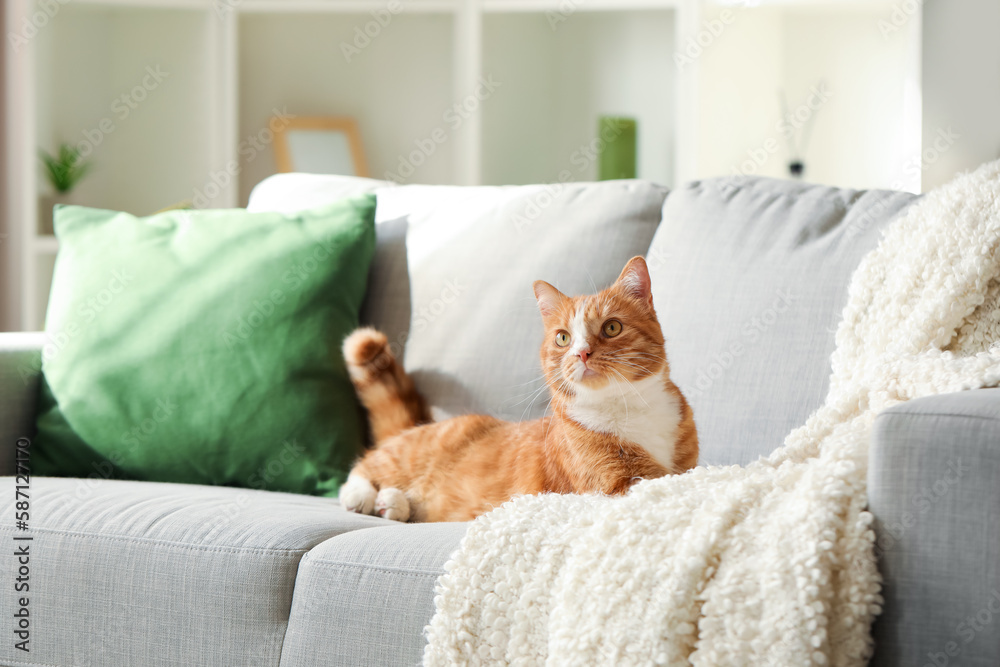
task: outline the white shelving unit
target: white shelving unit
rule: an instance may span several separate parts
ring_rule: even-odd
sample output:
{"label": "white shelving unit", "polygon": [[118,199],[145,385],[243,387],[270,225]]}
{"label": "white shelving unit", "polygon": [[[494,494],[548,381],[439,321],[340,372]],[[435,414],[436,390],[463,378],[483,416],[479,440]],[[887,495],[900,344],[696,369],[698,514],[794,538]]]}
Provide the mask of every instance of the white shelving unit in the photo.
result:
{"label": "white shelving unit", "polygon": [[[618,114],[639,117],[640,176],[670,184],[694,164],[690,142],[695,114],[691,76],[677,76],[669,59],[686,26],[697,25],[698,0],[77,0],[60,6],[12,60],[7,79],[9,167],[13,182],[6,212],[17,223],[22,251],[21,319],[24,330],[42,328],[57,242],[39,231],[39,199],[46,187],[38,165],[37,148],[54,150],[61,141],[94,143],[94,171],[73,191],[72,203],[146,214],[187,198],[209,207],[242,206],[254,184],[275,171],[266,128],[275,111],[299,115],[349,115],[357,118],[372,177],[394,175],[405,182],[469,184],[556,181],[564,169],[572,169],[573,181],[595,178],[596,166],[574,167],[574,151],[594,139],[598,114]],[[7,0],[7,26],[38,23],[36,0]],[[470,113],[456,108],[481,89],[481,79],[501,83]],[[430,155],[409,159],[420,143],[439,127],[447,137]],[[413,173],[402,179],[401,165],[418,161]],[[142,100],[134,105],[121,97],[134,90]],[[168,73],[152,86],[149,71]],[[634,85],[634,70],[643,72],[641,87]],[[361,47],[345,56],[343,44]],[[111,132],[101,131],[104,120],[113,123]]]}
{"label": "white shelving unit", "polygon": [[[891,0],[768,0],[718,3],[704,0],[76,0],[62,4],[6,62],[8,215],[16,225],[10,241],[20,246],[21,328],[42,328],[57,241],[39,232],[39,198],[46,192],[36,151],[94,138],[94,170],[73,193],[73,203],[145,214],[186,199],[208,207],[243,206],[254,184],[275,171],[267,124],[276,111],[299,115],[345,115],[357,118],[371,176],[434,184],[495,184],[594,179],[598,169],[588,146],[596,137],[598,115],[620,115],[638,118],[638,175],[670,186],[698,177],[732,173],[751,150],[775,132],[773,85],[787,85],[794,107],[804,86],[820,76],[801,63],[794,50],[810,49],[817,65],[835,72],[838,98],[820,112],[814,144],[823,156],[808,173],[836,185],[889,187],[883,172],[920,149],[920,17],[880,45],[875,21],[891,9]],[[690,66],[678,67],[673,58],[692,41],[705,41],[706,23],[727,9],[739,17],[720,37],[713,37]],[[5,0],[7,30],[38,22],[36,0]],[[879,95],[880,121],[870,127],[862,124],[868,94]],[[843,59],[854,48],[854,31],[866,32],[862,51],[879,62]],[[775,157],[759,173],[780,176],[784,159]],[[484,79],[498,83],[481,101],[472,96]],[[447,139],[418,153],[438,128]],[[857,136],[859,147],[838,145],[832,137]],[[454,107],[467,101],[475,111],[458,113]],[[888,151],[877,137],[891,131]],[[168,73],[154,83],[149,71]]]}

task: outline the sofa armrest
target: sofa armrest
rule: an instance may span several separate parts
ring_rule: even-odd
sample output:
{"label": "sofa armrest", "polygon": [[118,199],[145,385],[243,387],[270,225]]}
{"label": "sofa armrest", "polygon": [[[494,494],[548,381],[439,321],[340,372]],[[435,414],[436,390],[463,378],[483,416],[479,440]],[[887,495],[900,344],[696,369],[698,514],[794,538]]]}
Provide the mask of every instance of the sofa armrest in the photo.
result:
{"label": "sofa armrest", "polygon": [[43,333],[0,333],[0,475],[12,475],[15,468],[15,444],[18,438],[33,436],[41,362],[42,346],[47,341]]}
{"label": "sofa armrest", "polygon": [[868,477],[869,505],[875,517],[880,571],[884,579],[885,607],[874,628],[876,650],[872,665],[1000,665],[1000,389],[985,389],[916,399],[883,412],[875,419]]}

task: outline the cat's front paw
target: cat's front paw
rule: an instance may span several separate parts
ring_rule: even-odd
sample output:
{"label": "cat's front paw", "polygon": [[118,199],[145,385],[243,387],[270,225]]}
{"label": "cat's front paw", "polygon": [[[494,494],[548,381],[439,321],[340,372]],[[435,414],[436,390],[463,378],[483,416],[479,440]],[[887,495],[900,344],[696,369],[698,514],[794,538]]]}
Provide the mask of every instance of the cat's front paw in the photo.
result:
{"label": "cat's front paw", "polygon": [[406,522],[410,516],[410,504],[404,493],[399,488],[384,488],[378,492],[375,504],[375,513],[383,518],[402,522]]}
{"label": "cat's front paw", "polygon": [[341,487],[338,498],[340,503],[347,511],[370,515],[374,513],[377,491],[368,479],[350,475],[346,483]]}

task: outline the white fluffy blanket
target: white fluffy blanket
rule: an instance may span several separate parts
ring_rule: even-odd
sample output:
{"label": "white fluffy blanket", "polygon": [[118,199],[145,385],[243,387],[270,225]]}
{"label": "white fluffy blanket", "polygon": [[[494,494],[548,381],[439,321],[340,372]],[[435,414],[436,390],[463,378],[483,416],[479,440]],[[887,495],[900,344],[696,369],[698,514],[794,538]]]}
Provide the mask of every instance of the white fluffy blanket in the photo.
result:
{"label": "white fluffy blanket", "polygon": [[866,511],[866,475],[869,438],[875,414],[895,404],[918,397],[1000,384],[1000,260],[1000,161],[986,165],[927,195],[889,226],[879,246],[864,259],[853,277],[832,360],[831,386],[826,402],[769,457],[745,466],[699,468],[680,476],[640,482],[624,497],[557,495],[519,497],[474,522],[440,580],[423,663],[432,666],[479,664],[546,665],[864,665],[871,652],[870,624],[881,609],[880,583],[873,552],[872,516]]}

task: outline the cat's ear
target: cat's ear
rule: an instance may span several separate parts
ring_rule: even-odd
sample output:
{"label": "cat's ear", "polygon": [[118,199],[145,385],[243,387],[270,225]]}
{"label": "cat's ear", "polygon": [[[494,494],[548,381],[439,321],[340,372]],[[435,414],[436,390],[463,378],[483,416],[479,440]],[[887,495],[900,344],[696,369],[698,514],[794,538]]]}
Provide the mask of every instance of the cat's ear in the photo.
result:
{"label": "cat's ear", "polygon": [[652,306],[651,281],[645,260],[640,255],[629,260],[616,282],[615,286],[632,296],[646,302]]}
{"label": "cat's ear", "polygon": [[554,313],[560,305],[567,297],[554,287],[545,281],[538,280],[534,282],[533,287],[540,311],[543,317],[547,317]]}

